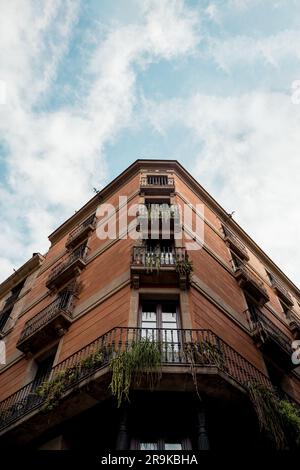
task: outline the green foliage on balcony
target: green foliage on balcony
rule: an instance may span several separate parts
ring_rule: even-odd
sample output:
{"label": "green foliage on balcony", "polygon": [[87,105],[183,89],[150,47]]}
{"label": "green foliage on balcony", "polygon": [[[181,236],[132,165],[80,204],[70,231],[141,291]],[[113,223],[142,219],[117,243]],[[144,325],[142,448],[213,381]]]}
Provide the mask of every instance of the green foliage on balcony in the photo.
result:
{"label": "green foliage on balcony", "polygon": [[66,389],[82,376],[87,373],[98,368],[103,364],[105,355],[103,349],[98,349],[83,359],[77,364],[71,367],[59,371],[55,373],[54,377],[44,382],[35,390],[35,394],[43,399],[43,411],[51,411],[58,405],[60,400]]}
{"label": "green foliage on balcony", "polygon": [[187,258],[182,258],[180,259],[176,259],[176,270],[179,275],[182,276],[186,275],[186,276],[190,277],[191,273],[192,275],[193,267],[192,262]]}
{"label": "green foliage on balcony", "polygon": [[284,399],[280,399],[273,390],[263,385],[256,383],[252,383],[248,385],[249,394],[258,418],[261,430],[266,432],[274,442],[277,449],[279,450],[300,448],[300,415],[299,408],[294,404]]}
{"label": "green foliage on balcony", "polygon": [[161,376],[161,352],[159,347],[159,343],[146,339],[140,339],[142,340],[132,342],[129,349],[118,353],[113,358],[110,363],[110,366],[112,370],[112,377],[110,387],[112,395],[116,397],[119,408],[123,401],[129,401],[129,394],[131,386],[140,384],[143,378],[145,379],[148,386],[152,389],[159,380]]}

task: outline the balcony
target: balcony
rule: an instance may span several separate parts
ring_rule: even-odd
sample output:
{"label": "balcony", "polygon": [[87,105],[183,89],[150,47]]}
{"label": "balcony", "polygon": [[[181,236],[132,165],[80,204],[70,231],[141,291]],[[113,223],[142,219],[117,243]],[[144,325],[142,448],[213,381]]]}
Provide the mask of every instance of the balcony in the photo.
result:
{"label": "balcony", "polygon": [[189,266],[190,266],[188,256],[185,248],[180,247],[172,248],[150,250],[148,247],[142,246],[134,246],[131,265],[131,276],[133,287],[137,289],[141,284],[145,285],[149,284],[160,285],[168,285],[179,284],[181,289],[186,289],[188,286],[190,273]]}
{"label": "balcony", "polygon": [[291,296],[288,291],[279,280],[277,277],[272,274],[271,277],[271,285],[274,290],[278,296],[287,306],[291,306],[293,305],[293,301]]}
{"label": "balcony", "polygon": [[181,231],[180,218],[180,209],[178,205],[172,205],[165,203],[161,204],[155,203],[151,203],[147,204],[141,204],[139,211],[139,218],[141,230],[148,235],[143,238],[150,238],[149,233],[153,234],[153,233],[170,235],[174,234],[174,230],[176,229]]}
{"label": "balcony", "polygon": [[169,195],[175,191],[175,183],[174,178],[167,175],[150,175],[141,177],[140,184],[140,189],[142,194],[149,195]]}
{"label": "balcony", "polygon": [[265,303],[269,301],[269,297],[267,291],[264,286],[262,280],[255,274],[253,270],[241,261],[239,261],[238,265],[234,265],[234,275],[240,287],[259,303],[260,306],[264,305]]}
{"label": "balcony", "polygon": [[292,332],[294,339],[300,339],[300,319],[293,310],[289,310],[287,313],[287,319],[289,323],[289,327],[291,332]]}
{"label": "balcony", "polygon": [[291,370],[297,366],[292,363],[291,356],[292,358],[292,340],[274,323],[257,308],[254,313],[246,310],[247,321],[248,321],[250,331],[254,341],[259,349],[267,356],[271,358],[274,362],[281,365],[284,370]]}
{"label": "balcony", "polygon": [[86,251],[86,247],[82,246],[75,250],[75,251],[68,255],[53,268],[50,273],[48,279],[46,283],[46,287],[51,290],[56,289],[69,281],[78,275],[84,269],[85,265]]}
{"label": "balcony", "polygon": [[[87,408],[102,400],[111,397],[109,386],[111,374],[109,365],[111,360],[117,353],[129,351],[133,343],[146,339],[157,343],[161,356],[161,370],[162,374],[160,382],[157,386],[161,390],[189,390],[193,392],[195,387],[191,374],[191,363],[195,373],[202,376],[198,382],[199,392],[203,391],[212,395],[224,397],[224,393],[228,392],[227,399],[232,399],[234,393],[244,396],[249,382],[259,383],[271,387],[269,379],[235,350],[210,330],[190,329],[161,329],[157,328],[149,329],[117,327],[109,331],[53,367],[50,373],[45,379],[52,382],[59,381],[62,387],[59,406],[60,410],[55,409],[51,416],[51,424],[59,423],[62,417],[67,418],[82,411],[85,398]],[[39,413],[43,408],[46,398],[39,394],[36,382],[32,381],[1,402],[0,407],[0,432],[5,433],[22,419],[22,437],[27,436],[26,432],[32,436],[34,432],[38,435],[47,429],[50,417],[46,420],[44,413]],[[150,388],[142,383],[134,387],[142,389]],[[80,401],[77,395],[80,391]]]}
{"label": "balcony", "polygon": [[26,322],[23,329],[20,337],[17,343],[17,348],[25,353],[32,353],[36,352],[50,342],[50,341],[63,335],[72,321],[73,297],[72,292],[66,291],[61,295],[60,295],[49,305],[32,318]]}
{"label": "balcony", "polygon": [[245,246],[236,235],[232,232],[226,227],[224,226],[223,228],[225,237],[224,238],[225,241],[232,250],[243,260],[247,261],[249,260],[249,256],[247,252],[247,250]]}
{"label": "balcony", "polygon": [[70,233],[66,243],[66,248],[69,249],[73,248],[81,242],[82,242],[88,237],[90,232],[94,229],[95,225],[96,219],[95,215],[93,214],[81,224],[77,227]]}

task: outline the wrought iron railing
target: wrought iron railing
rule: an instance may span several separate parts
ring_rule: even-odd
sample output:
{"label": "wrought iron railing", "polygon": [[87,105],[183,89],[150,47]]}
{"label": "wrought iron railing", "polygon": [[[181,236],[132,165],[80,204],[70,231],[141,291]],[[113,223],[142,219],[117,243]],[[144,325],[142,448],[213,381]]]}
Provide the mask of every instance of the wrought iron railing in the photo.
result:
{"label": "wrought iron railing", "polygon": [[274,288],[272,289],[276,289],[278,293],[282,295],[290,304],[293,304],[292,298],[289,292],[280,281],[277,277],[272,274],[271,277],[271,286]]}
{"label": "wrought iron railing", "polygon": [[95,214],[93,214],[89,217],[82,223],[71,232],[70,233],[67,242],[67,244],[69,244],[83,232],[86,228],[90,226],[94,226],[96,218],[95,219]]}
{"label": "wrought iron railing", "polygon": [[135,246],[133,249],[132,265],[135,266],[147,267],[151,266],[155,267],[156,266],[175,266],[177,261],[181,261],[187,259],[187,253],[185,248],[179,247],[170,247],[155,249],[152,250],[147,247]]}
{"label": "wrought iron railing", "polygon": [[296,331],[296,329],[299,333],[300,335],[300,320],[299,316],[296,315],[294,311],[290,309],[287,313],[287,319],[289,323],[290,329]]}
{"label": "wrought iron railing", "polygon": [[252,283],[258,288],[259,288],[262,293],[268,298],[269,297],[266,289],[263,282],[260,278],[249,265],[243,262],[240,258],[236,257],[232,260],[233,271],[234,270],[237,276],[238,275],[242,275],[244,279]]}
{"label": "wrought iron railing", "polygon": [[72,292],[68,291],[65,291],[60,295],[51,303],[45,308],[25,323],[24,327],[20,336],[18,343],[19,344],[34,333],[41,329],[45,325],[55,318],[58,314],[62,312],[66,315],[71,318],[72,316],[71,310],[72,302]]}
{"label": "wrought iron railing", "polygon": [[80,259],[84,260],[86,256],[86,252],[87,250],[85,245],[83,245],[78,248],[68,255],[53,268],[50,273],[48,278],[47,283],[52,283],[50,282],[54,279],[77,260]]}
{"label": "wrought iron railing", "polygon": [[239,252],[243,254],[245,256],[244,257],[248,258],[248,255],[246,247],[236,235],[229,229],[225,226],[223,226],[224,233],[225,235],[225,239],[226,239],[231,243],[238,248]]}
{"label": "wrought iron railing", "polygon": [[251,333],[261,333],[270,337],[283,349],[290,355],[292,354],[291,339],[278,327],[267,317],[257,308],[255,311],[251,311],[248,309],[245,311],[249,327]]}
{"label": "wrought iron railing", "polygon": [[141,177],[140,185],[143,187],[152,186],[174,186],[174,178],[166,175],[149,175],[145,177]]}
{"label": "wrought iron railing", "polygon": [[[66,392],[99,370],[108,366],[112,358],[119,352],[130,351],[133,343],[147,339],[156,343],[161,353],[161,359],[162,365],[191,366],[198,368],[214,367],[221,371],[241,386],[246,388],[248,383],[256,382],[271,388],[271,382],[266,376],[229,345],[210,330],[188,329],[163,329],[155,328],[151,329],[120,327],[116,327],[104,334],[52,368],[51,372],[43,379],[53,381],[64,376],[64,391]],[[29,383],[7,398],[0,403],[0,428],[4,428],[33,410],[42,406],[45,399],[39,392],[40,378],[38,385],[35,380]]]}

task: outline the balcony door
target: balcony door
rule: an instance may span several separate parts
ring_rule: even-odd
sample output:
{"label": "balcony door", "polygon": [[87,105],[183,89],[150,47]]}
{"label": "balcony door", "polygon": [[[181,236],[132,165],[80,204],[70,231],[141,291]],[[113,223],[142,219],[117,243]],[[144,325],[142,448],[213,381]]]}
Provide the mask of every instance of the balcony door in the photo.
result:
{"label": "balcony door", "polygon": [[162,345],[163,361],[170,362],[178,362],[178,353],[180,349],[180,339],[179,330],[180,326],[179,315],[179,306],[177,301],[146,301],[142,301],[140,307],[140,320],[139,325],[141,329],[141,338],[148,339],[159,342]]}

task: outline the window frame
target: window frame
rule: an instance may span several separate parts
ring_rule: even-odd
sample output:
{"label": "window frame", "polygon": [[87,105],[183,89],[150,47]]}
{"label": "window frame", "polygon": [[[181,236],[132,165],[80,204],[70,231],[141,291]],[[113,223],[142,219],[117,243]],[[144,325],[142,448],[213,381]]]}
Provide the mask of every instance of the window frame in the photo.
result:
{"label": "window frame", "polygon": [[156,329],[163,329],[162,324],[162,304],[165,303],[169,303],[167,302],[173,303],[173,301],[176,306],[176,316],[177,330],[181,329],[181,324],[180,305],[179,300],[173,299],[155,299],[148,298],[144,299],[140,299],[139,304],[138,326],[139,328],[143,328],[142,324],[143,302],[155,303],[156,307],[156,312],[155,310],[156,316]]}

